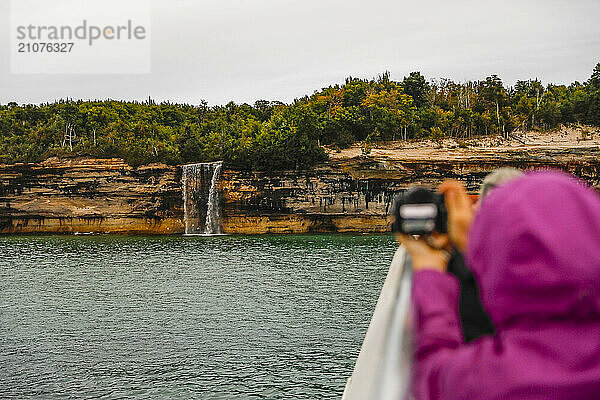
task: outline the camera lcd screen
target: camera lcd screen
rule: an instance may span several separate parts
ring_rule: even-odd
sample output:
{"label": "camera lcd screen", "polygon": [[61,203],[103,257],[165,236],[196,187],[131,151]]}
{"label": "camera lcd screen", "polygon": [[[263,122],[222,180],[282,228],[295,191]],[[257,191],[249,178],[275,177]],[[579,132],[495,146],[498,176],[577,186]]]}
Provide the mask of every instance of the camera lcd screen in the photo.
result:
{"label": "camera lcd screen", "polygon": [[407,204],[400,206],[399,211],[401,218],[406,219],[434,219],[437,215],[437,208],[435,204],[428,203],[424,204]]}

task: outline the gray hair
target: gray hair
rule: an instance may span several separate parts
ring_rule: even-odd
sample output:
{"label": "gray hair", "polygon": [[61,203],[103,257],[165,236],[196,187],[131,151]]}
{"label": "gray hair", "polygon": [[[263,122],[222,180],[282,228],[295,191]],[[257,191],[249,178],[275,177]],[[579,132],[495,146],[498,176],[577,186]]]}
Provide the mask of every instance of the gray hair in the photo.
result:
{"label": "gray hair", "polygon": [[514,168],[508,167],[503,168],[499,168],[493,171],[485,177],[480,187],[479,194],[479,200],[482,201],[494,188],[520,177],[524,175],[523,171]]}

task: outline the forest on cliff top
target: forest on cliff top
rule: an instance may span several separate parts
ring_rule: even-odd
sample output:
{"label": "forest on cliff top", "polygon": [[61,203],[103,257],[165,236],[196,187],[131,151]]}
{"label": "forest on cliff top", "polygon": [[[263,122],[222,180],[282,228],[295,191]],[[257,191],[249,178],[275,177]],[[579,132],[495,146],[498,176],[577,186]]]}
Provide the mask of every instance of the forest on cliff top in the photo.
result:
{"label": "forest on cliff top", "polygon": [[223,160],[231,168],[267,170],[308,168],[327,158],[323,145],[344,148],[358,141],[369,142],[426,138],[437,140],[445,137],[472,138],[480,135],[497,134],[505,137],[518,130],[550,130],[561,124],[577,123],[600,126],[600,62],[595,68],[589,80],[568,85],[543,84],[537,79],[518,81],[514,86],[506,87],[498,76],[492,75],[483,80],[458,83],[445,79],[427,80],[417,71],[399,81],[393,81],[388,71],[373,79],[347,78],[344,84],[330,86],[287,104],[281,102],[261,100],[252,105],[231,103],[220,106],[176,104],[165,102],[157,104],[151,98],[144,102],[63,100],[39,105],[9,103],[0,107],[0,163],[37,162],[51,156],[68,157],[76,156],[119,157],[134,166],[156,162],[179,164]]}

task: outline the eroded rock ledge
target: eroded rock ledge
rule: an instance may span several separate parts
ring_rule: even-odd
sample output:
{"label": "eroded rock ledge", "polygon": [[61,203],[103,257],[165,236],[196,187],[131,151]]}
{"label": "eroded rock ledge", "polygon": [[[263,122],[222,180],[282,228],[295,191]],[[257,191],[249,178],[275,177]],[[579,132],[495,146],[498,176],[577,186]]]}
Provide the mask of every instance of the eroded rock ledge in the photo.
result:
{"label": "eroded rock ledge", "polygon": [[0,166],[0,232],[15,233],[62,232],[66,233],[89,232],[132,233],[169,233],[181,231],[181,195],[177,168],[159,164],[133,168],[119,159],[88,159],[66,160],[50,159],[38,164],[17,164]]}
{"label": "eroded rock ledge", "polygon": [[[560,168],[575,174],[595,186],[600,185],[600,155],[597,147],[572,149],[523,149],[470,153],[466,151],[429,153],[418,156],[393,157],[382,155],[371,157],[334,157],[326,164],[309,171],[285,171],[275,175],[257,172],[225,170],[220,183],[222,198],[224,232],[234,234],[330,232],[382,232],[388,230],[386,215],[393,193],[412,184],[437,185],[445,178],[456,178],[464,181],[471,192],[476,192],[481,179],[493,169],[504,166],[523,168]],[[171,234],[184,232],[181,172],[179,167],[156,164],[134,168],[117,159],[80,159],[66,160],[50,159],[38,164],[0,165],[0,233],[110,233]]]}

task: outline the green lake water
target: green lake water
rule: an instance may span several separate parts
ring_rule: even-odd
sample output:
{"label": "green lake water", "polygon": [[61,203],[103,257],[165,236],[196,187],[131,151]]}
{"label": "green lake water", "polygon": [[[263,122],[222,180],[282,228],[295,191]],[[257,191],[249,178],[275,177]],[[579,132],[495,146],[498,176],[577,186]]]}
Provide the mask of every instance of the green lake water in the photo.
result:
{"label": "green lake water", "polygon": [[339,399],[356,358],[396,246],[391,236],[304,235],[191,237],[177,236],[99,236],[0,236],[0,398],[213,399]]}

